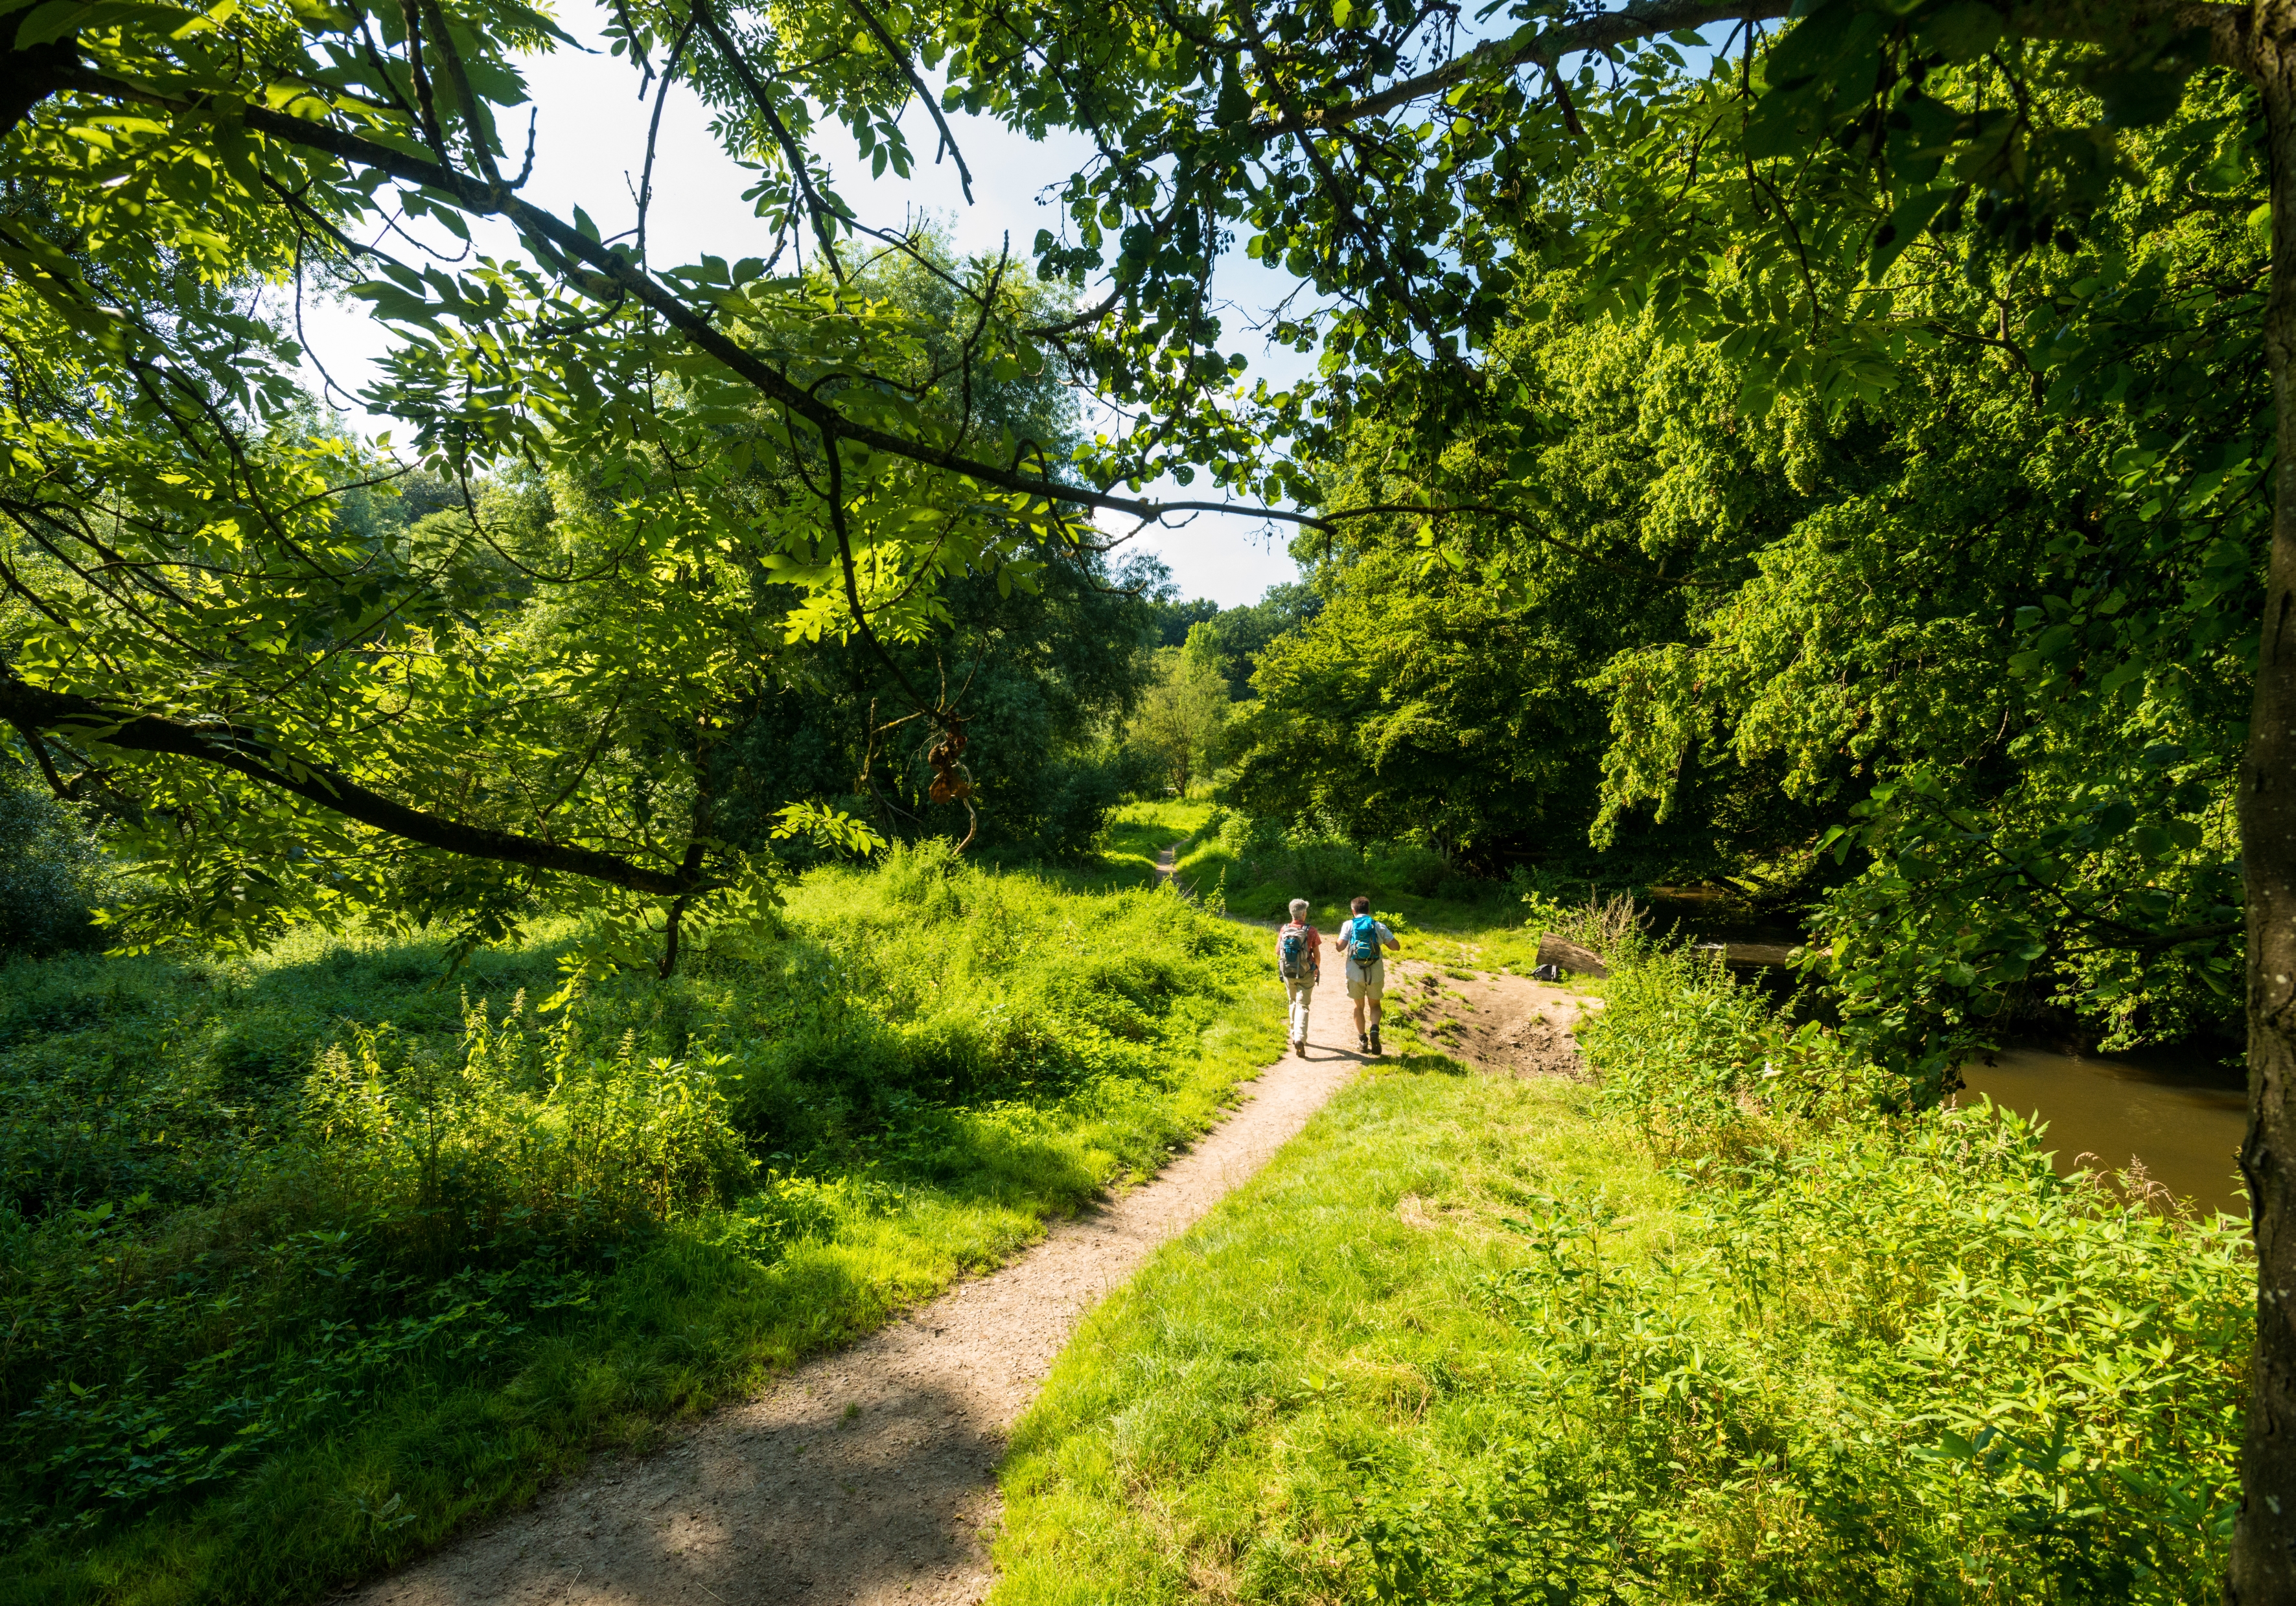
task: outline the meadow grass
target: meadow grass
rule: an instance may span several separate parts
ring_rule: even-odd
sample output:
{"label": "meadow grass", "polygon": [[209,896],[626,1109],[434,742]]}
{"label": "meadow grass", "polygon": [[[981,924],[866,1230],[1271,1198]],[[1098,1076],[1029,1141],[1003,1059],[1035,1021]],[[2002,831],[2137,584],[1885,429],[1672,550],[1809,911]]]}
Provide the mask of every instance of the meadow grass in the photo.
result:
{"label": "meadow grass", "polygon": [[446,984],[439,944],[303,940],[235,963],[70,959],[0,971],[0,1321],[12,1335],[0,1364],[0,1602],[303,1600],[413,1556],[607,1448],[644,1449],[670,1424],[1006,1258],[1103,1187],[1152,1171],[1281,1047],[1275,988],[1247,936],[1168,891],[1075,892],[1034,874],[984,873],[923,849],[871,871],[816,871],[791,896],[780,939],[753,955],[706,957],[674,982],[615,981],[546,1020],[531,1004],[557,978],[554,942],[480,956]]}
{"label": "meadow grass", "polygon": [[1329,932],[1346,918],[1353,896],[1368,896],[1392,930],[1422,939],[1414,955],[1446,964],[1526,973],[1536,964],[1540,928],[1534,918],[1546,905],[1514,883],[1462,874],[1426,849],[1391,844],[1363,848],[1323,840],[1291,846],[1256,839],[1250,821],[1215,801],[1209,783],[1189,797],[1128,801],[1111,813],[1105,843],[1094,865],[1052,868],[1039,872],[1062,885],[1083,889],[1152,884],[1160,854],[1177,846],[1174,879],[1182,893],[1235,918],[1264,924],[1286,919],[1292,897],[1308,897],[1317,926]]}
{"label": "meadow grass", "polygon": [[2054,1176],[2030,1128],[1991,1110],[1884,1118],[1860,1069],[1809,1028],[1786,1028],[1719,972],[1678,955],[1627,963],[1588,1038],[1605,1085],[1488,1079],[1434,1054],[1411,1054],[1346,1088],[1267,1168],[1088,1317],[1013,1439],[996,1606],[1232,1602],[2194,1602],[2215,1600],[2232,1509],[2253,1275],[2237,1222],[2171,1220],[2128,1204],[2095,1179]]}

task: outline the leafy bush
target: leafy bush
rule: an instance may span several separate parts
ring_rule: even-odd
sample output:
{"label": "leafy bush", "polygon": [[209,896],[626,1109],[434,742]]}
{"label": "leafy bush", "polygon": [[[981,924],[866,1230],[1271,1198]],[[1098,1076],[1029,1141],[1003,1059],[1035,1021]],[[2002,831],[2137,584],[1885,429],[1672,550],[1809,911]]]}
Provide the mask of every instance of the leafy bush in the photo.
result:
{"label": "leafy bush", "polygon": [[1536,1199],[1517,1225],[1530,1255],[1486,1283],[1487,1296],[1519,1332],[1517,1364],[1543,1378],[1537,1417],[1510,1411],[1485,1454],[1451,1480],[1384,1486],[1367,1497],[1362,1535],[1382,1597],[1433,1601],[1539,1600],[1544,1583],[1599,1579],[1619,1599],[1916,1601],[1976,1588],[1988,1600],[2213,1601],[2233,1511],[2249,1325],[2243,1232],[2231,1221],[2179,1226],[2086,1182],[2062,1182],[2015,1117],[1985,1110],[1699,1173],[1676,1233],[1682,1250],[1660,1258],[1614,1253],[1620,1210],[1603,1198]]}
{"label": "leafy bush", "polygon": [[1817,1022],[1788,1023],[1759,991],[1734,983],[1718,955],[1652,944],[1632,922],[1632,906],[1619,899],[1560,923],[1563,934],[1606,955],[1611,972],[1604,989],[1607,1008],[1578,1033],[1584,1051],[1603,1073],[1605,1099],[1632,1119],[1658,1154],[1670,1158],[1735,1157],[1787,1142],[1809,1124],[1863,1120],[1889,1104],[1899,1086]]}
{"label": "leafy bush", "polygon": [[1104,836],[1112,813],[1126,798],[1160,789],[1164,766],[1155,755],[1127,744],[1111,744],[1097,751],[1071,753],[1046,761],[1029,775],[1027,786],[1008,788],[982,823],[983,842],[1044,862],[1073,863],[1089,859]]}
{"label": "leafy bush", "polygon": [[98,937],[90,917],[96,904],[102,856],[78,818],[22,769],[0,754],[0,954],[48,952],[61,947],[94,946]]}
{"label": "leafy bush", "polygon": [[1198,864],[1198,878],[1207,883],[1225,871],[1229,904],[1242,913],[1260,916],[1280,915],[1292,897],[1338,903],[1359,895],[1371,897],[1382,914],[1414,913],[1447,924],[1510,901],[1515,895],[1509,882],[1470,875],[1433,848],[1413,841],[1354,842],[1315,825],[1291,825],[1272,817],[1223,809],[1213,853],[1220,862]]}
{"label": "leafy bush", "polygon": [[522,996],[499,1022],[474,1006],[457,1050],[446,1054],[382,1028],[353,1028],[351,1045],[327,1048],[304,1086],[302,1116],[279,1143],[247,1153],[227,1204],[139,1225],[152,1196],[61,1210],[35,1224],[13,1215],[0,1295],[14,1340],[0,1360],[0,1462],[18,1471],[0,1485],[0,1528],[87,1521],[227,1479],[318,1418],[353,1411],[418,1352],[482,1375],[513,1356],[520,1333],[545,1314],[578,1307],[613,1245],[735,1192],[751,1167],[706,1061],[693,1066],[638,1056],[628,1036],[604,1055],[582,1055],[567,1024],[538,1033],[522,1017]]}

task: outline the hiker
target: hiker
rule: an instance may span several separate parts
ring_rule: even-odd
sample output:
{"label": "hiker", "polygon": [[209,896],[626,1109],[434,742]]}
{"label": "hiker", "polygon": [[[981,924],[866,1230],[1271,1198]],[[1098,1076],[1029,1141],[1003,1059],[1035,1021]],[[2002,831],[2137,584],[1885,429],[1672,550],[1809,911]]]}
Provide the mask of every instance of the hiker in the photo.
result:
{"label": "hiker", "polygon": [[1307,921],[1311,906],[1305,898],[1294,898],[1289,905],[1291,920],[1277,934],[1278,973],[1285,984],[1289,1003],[1289,1033],[1294,1054],[1304,1058],[1312,992],[1320,978],[1320,932]]}
{"label": "hiker", "polygon": [[1357,1030],[1360,1052],[1374,1056],[1381,1055],[1380,1028],[1384,987],[1384,961],[1382,948],[1399,951],[1399,943],[1388,925],[1372,917],[1368,897],[1357,897],[1351,901],[1352,918],[1342,926],[1333,946],[1348,955],[1344,977]]}

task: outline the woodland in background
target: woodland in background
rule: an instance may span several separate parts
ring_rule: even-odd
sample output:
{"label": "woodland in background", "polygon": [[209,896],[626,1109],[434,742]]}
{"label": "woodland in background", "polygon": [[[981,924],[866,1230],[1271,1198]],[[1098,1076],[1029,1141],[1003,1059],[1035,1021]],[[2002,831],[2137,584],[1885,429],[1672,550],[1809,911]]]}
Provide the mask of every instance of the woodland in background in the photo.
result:
{"label": "woodland in background", "polygon": [[1831,397],[1801,391],[1749,406],[1759,374],[1730,347],[1671,340],[1660,315],[1586,319],[1575,283],[1530,283],[1488,350],[1527,399],[1445,435],[1405,411],[1324,467],[1327,503],[1485,503],[1509,477],[1543,488],[1528,516],[1448,520],[1442,546],[1401,515],[1299,539],[1324,609],[1264,654],[1234,741],[1239,806],[1288,828],[1308,823],[1357,840],[1410,835],[1492,875],[1516,865],[1613,886],[1716,879],[1765,908],[1808,921],[1879,1041],[1942,1073],[1938,1047],[2005,1004],[2055,1003],[2098,1024],[2108,1047],[2238,1031],[2242,958],[2234,782],[2245,731],[2265,535],[2266,381],[2247,324],[2268,254],[2241,186],[2251,135],[2233,94],[2194,93],[2175,119],[2123,142],[2139,174],[2086,228],[1998,266],[1924,240],[1893,269],[1896,348]]}

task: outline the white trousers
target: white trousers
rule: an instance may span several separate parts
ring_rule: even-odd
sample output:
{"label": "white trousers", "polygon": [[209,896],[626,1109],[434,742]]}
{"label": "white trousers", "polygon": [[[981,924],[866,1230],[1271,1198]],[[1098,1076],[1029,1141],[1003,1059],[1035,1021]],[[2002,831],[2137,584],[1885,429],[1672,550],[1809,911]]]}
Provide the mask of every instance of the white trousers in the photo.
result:
{"label": "white trousers", "polygon": [[1294,1042],[1304,1042],[1307,1035],[1312,994],[1316,984],[1314,979],[1285,981],[1289,1003],[1289,1037]]}

